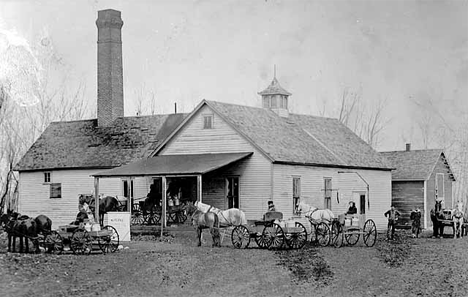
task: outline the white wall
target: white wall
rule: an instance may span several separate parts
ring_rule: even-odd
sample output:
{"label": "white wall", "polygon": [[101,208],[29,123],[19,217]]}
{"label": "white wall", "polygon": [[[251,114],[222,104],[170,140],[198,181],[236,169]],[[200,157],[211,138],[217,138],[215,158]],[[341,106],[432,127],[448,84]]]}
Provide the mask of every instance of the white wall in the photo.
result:
{"label": "white wall", "polygon": [[[391,205],[391,175],[390,171],[367,170],[355,170],[319,167],[303,166],[282,165],[274,164],[274,199],[277,210],[283,212],[285,220],[293,216],[293,203],[292,192],[293,176],[297,176],[301,178],[301,201],[322,209],[324,208],[324,177],[332,177],[332,197],[331,201],[332,205],[331,209],[336,216],[347,211],[351,200],[355,201],[358,208],[360,202],[353,197],[353,193],[366,193],[367,190],[366,183],[360,179],[358,175],[353,172],[358,172],[369,185],[369,198],[370,206],[366,203],[366,219],[372,219],[376,223],[378,230],[386,230],[387,222],[383,214]],[[343,171],[347,173],[337,173]],[[337,198],[338,193],[339,203]]]}
{"label": "white wall", "polygon": [[[44,179],[44,171],[30,172],[20,172],[20,179],[18,211],[23,214],[34,216],[41,214],[47,215],[53,222],[53,229],[57,229],[61,225],[66,225],[75,220],[76,215],[78,212],[78,194],[94,194],[94,179],[91,175],[103,169],[94,169],[78,170],[59,170],[51,171],[51,183],[61,183],[62,189],[62,198],[50,198],[50,185],[43,183]],[[99,190],[100,194],[111,196],[123,195],[123,186],[120,178],[101,178],[99,184]],[[134,198],[146,196],[149,188],[149,183],[146,189],[146,181],[143,177],[135,180],[134,189]]]}

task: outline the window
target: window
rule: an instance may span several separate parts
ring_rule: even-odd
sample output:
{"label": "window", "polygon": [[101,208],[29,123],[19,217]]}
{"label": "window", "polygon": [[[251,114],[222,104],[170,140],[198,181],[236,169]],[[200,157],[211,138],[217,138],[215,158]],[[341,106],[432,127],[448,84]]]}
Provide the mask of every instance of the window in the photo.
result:
{"label": "window", "polygon": [[205,115],[204,118],[204,124],[203,129],[213,129],[213,115]]}
{"label": "window", "polygon": [[129,198],[133,198],[133,180],[122,180],[123,184],[123,196]]}
{"label": "window", "polygon": [[436,176],[435,190],[436,198],[439,199],[444,199],[444,174],[442,173],[437,173]]}
{"label": "window", "polygon": [[270,106],[270,101],[268,96],[264,96],[263,99],[263,107],[265,108],[269,108]]}
{"label": "window", "polygon": [[301,181],[300,177],[293,177],[293,214],[298,214],[298,205],[300,201],[301,187]]}
{"label": "window", "polygon": [[62,198],[61,193],[61,183],[51,183],[50,186],[50,198]]}
{"label": "window", "polygon": [[331,210],[332,206],[331,204],[332,188],[332,179],[330,178],[324,178],[324,207]]}
{"label": "window", "polygon": [[44,183],[50,183],[51,181],[51,173],[49,172],[44,172]]}
{"label": "window", "polygon": [[284,94],[281,98],[281,108],[287,109],[288,108],[287,103],[287,98]]}
{"label": "window", "polygon": [[277,108],[278,106],[278,102],[277,104],[278,98],[280,96],[276,95],[272,95],[271,98],[271,108]]}

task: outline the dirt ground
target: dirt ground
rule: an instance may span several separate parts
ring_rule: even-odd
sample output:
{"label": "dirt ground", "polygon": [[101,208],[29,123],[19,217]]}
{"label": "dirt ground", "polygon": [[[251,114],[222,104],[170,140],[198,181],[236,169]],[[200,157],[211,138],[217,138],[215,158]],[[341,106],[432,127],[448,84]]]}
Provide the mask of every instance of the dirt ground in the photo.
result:
{"label": "dirt ground", "polygon": [[5,235],[0,235],[0,296],[223,296],[468,296],[468,271],[467,238],[457,239],[447,238],[432,239],[428,233],[417,239],[411,238],[406,231],[400,231],[395,241],[389,242],[380,238],[373,248],[366,247],[360,240],[356,246],[347,246],[339,248],[323,247],[307,244],[303,249],[274,251],[258,249],[254,243],[247,249],[234,249],[227,238],[221,248],[211,248],[211,238],[205,235],[206,241],[200,248],[196,246],[195,232],[175,232],[175,237],[164,237],[162,241],[152,236],[145,236],[124,245],[124,249],[112,254],[103,254],[97,251],[88,256],[73,255],[69,252],[61,255],[6,253]]}

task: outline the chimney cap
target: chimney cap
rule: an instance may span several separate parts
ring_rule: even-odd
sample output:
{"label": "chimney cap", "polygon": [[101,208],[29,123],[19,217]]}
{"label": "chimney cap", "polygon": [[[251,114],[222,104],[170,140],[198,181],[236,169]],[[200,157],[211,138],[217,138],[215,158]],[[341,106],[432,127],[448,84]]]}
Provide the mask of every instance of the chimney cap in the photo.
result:
{"label": "chimney cap", "polygon": [[411,149],[411,143],[406,143],[406,151],[410,151]]}
{"label": "chimney cap", "polygon": [[121,18],[121,12],[117,10],[111,9],[105,9],[107,10],[102,10],[98,11],[98,19],[96,20],[96,24],[98,28],[111,27],[118,28],[122,28],[123,24],[123,22]]}

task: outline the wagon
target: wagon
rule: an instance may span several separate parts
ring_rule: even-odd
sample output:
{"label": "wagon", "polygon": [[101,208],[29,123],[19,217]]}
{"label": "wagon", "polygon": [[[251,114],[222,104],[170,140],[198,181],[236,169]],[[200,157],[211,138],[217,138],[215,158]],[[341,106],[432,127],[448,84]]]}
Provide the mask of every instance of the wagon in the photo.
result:
{"label": "wagon", "polygon": [[341,215],[333,221],[331,231],[331,243],[336,247],[341,247],[345,242],[349,245],[353,246],[357,243],[362,235],[363,240],[366,246],[371,247],[375,244],[377,237],[377,230],[376,225],[372,219],[368,219],[363,223],[365,217],[362,215]]}
{"label": "wagon", "polygon": [[300,222],[288,221],[282,220],[283,216],[282,212],[266,212],[262,221],[256,221],[252,224],[248,225],[238,225],[233,229],[231,238],[233,246],[236,248],[246,248],[249,246],[251,239],[254,239],[259,248],[263,248],[278,249],[282,247],[288,247],[294,249],[300,249],[305,245],[307,238],[306,228]]}
{"label": "wagon", "polygon": [[[144,201],[140,201],[138,204],[134,203],[132,208],[131,223],[133,225],[143,225],[145,224],[150,225],[154,225],[159,224],[162,214],[162,206],[154,206],[150,208],[146,207]],[[176,205],[170,206],[167,209],[166,219],[168,223],[184,223],[187,218],[183,205]]]}
{"label": "wagon", "polygon": [[79,226],[75,225],[59,226],[59,230],[53,230],[44,238],[44,244],[46,251],[53,253],[60,254],[65,250],[67,245],[72,250],[74,254],[90,254],[94,247],[98,247],[103,253],[114,252],[118,249],[119,243],[119,235],[116,229],[109,225],[104,226],[100,231],[89,231],[82,225]]}

